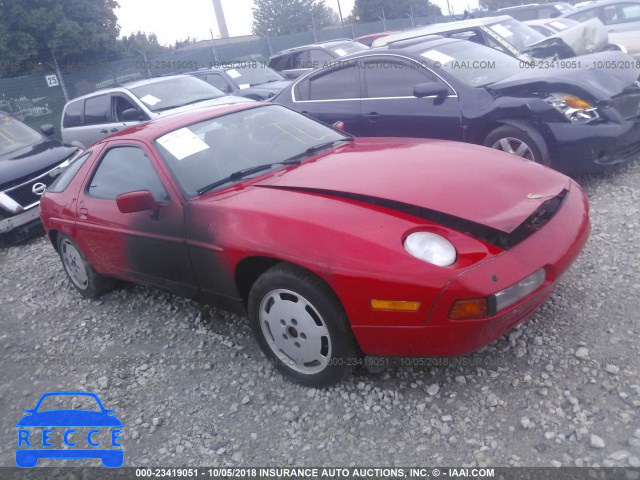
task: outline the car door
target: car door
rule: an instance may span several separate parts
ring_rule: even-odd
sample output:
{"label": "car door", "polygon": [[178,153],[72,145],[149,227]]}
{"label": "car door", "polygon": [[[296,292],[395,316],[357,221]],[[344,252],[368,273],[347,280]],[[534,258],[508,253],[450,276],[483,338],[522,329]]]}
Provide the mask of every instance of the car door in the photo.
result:
{"label": "car door", "polygon": [[601,6],[599,17],[605,25],[608,31],[623,31],[640,29],[640,3],[623,2]]}
{"label": "car door", "polygon": [[[368,124],[367,131],[373,136],[421,137],[457,140],[462,140],[461,114],[457,94],[445,82],[423,65],[404,57],[380,55],[366,58],[364,62],[363,74],[364,92],[361,108],[364,120]],[[430,82],[438,83],[447,93],[441,96],[415,97],[413,91],[416,85]]]}
{"label": "car door", "polygon": [[[183,295],[193,295],[197,290],[186,242],[182,199],[165,176],[158,169],[158,163],[147,146],[140,142],[128,141],[113,141],[106,146],[88,174],[77,201],[77,242],[91,264],[97,267],[102,273],[169,288]],[[142,190],[149,190],[160,206],[157,215],[148,211],[121,213],[116,202],[117,195]]]}
{"label": "car door", "polygon": [[[143,121],[149,120],[148,115],[138,107],[135,101],[128,94],[117,92],[113,92],[111,97],[113,123],[104,126],[111,134],[120,131],[135,125]],[[139,111],[139,120],[125,120],[123,114],[126,110],[130,110],[133,109]]]}
{"label": "car door", "polygon": [[332,67],[321,69],[300,81],[294,88],[293,108],[302,113],[310,116],[330,125],[338,121],[344,121],[346,132],[358,136],[364,136],[369,134],[368,127],[363,120],[361,113],[361,98],[360,71],[357,60],[351,60]]}

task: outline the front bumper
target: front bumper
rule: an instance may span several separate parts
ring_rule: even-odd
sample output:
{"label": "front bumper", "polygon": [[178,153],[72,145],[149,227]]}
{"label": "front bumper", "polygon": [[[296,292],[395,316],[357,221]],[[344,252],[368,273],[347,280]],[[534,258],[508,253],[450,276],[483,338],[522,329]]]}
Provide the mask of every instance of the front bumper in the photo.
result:
{"label": "front bumper", "polygon": [[35,206],[19,214],[0,220],[0,244],[4,244],[8,245],[25,240],[33,236],[34,234],[42,232],[42,226],[39,215],[40,211],[39,206]]}
{"label": "front bumper", "polygon": [[[552,293],[559,278],[569,267],[578,255],[587,240],[590,229],[587,197],[573,180],[569,192],[563,204],[553,218],[537,232],[511,249],[500,254],[489,261],[464,272],[442,290],[422,325],[353,325],[352,329],[362,351],[369,355],[394,356],[441,356],[466,354],[475,351],[496,339],[531,315]],[[518,282],[542,267],[546,272],[546,282],[537,290],[491,317],[471,320],[449,320],[448,315],[453,302],[463,299],[487,297]]]}
{"label": "front bumper", "polygon": [[608,123],[589,125],[579,125],[567,123],[548,123],[542,128],[546,129],[551,165],[558,170],[567,173],[582,173],[603,171],[612,166],[640,157],[640,117],[630,120],[626,120],[619,123]]}

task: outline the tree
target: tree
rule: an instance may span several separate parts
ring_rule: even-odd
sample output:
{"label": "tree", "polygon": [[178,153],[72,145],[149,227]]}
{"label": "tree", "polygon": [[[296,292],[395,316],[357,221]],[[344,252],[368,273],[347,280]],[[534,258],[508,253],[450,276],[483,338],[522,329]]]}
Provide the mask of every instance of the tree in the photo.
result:
{"label": "tree", "polygon": [[283,35],[305,31],[309,30],[314,24],[317,29],[334,23],[336,17],[332,10],[324,4],[324,0],[290,0],[286,2],[279,0],[255,0],[252,10],[253,14],[253,33],[270,36]]}
{"label": "tree", "polygon": [[89,56],[100,57],[106,52],[113,52],[117,50],[117,38],[119,30],[114,10],[118,5],[116,0],[0,0],[0,55],[12,62],[24,63],[39,60],[51,62],[53,54],[59,59],[81,60]]}
{"label": "tree", "polygon": [[138,52],[142,51],[146,53],[157,53],[169,50],[169,48],[161,45],[159,43],[156,35],[152,33],[148,34],[144,32],[138,31],[137,33],[133,33],[128,36],[123,37],[121,40],[122,46],[125,52]]}
{"label": "tree", "polygon": [[413,11],[414,17],[440,16],[442,13],[439,7],[431,3],[427,0],[355,0],[352,16],[362,22],[371,22],[378,21],[383,16],[382,12],[384,8],[384,17],[387,19],[404,18]]}

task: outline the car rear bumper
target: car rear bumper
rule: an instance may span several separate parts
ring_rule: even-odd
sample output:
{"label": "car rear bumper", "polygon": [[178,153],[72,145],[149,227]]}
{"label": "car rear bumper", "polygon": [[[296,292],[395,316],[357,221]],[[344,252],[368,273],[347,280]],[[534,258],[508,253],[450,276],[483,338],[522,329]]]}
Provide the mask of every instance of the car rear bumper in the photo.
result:
{"label": "car rear bumper", "polygon": [[602,171],[612,166],[640,157],[640,118],[619,123],[610,123],[595,125],[578,125],[566,123],[547,123],[548,133],[551,137],[548,142],[551,165],[555,168],[566,173],[581,173]]}
{"label": "car rear bumper", "polygon": [[[478,266],[466,271],[443,289],[423,324],[418,326],[391,326],[353,325],[353,332],[363,352],[368,355],[399,356],[436,356],[459,355],[470,353],[495,340],[531,315],[552,293],[558,280],[576,258],[587,240],[590,229],[587,198],[576,183],[572,181],[570,190],[562,206],[551,220],[537,232],[511,249]],[[464,299],[488,297],[518,282],[541,268],[545,268],[546,280],[540,288],[493,316],[476,320],[449,320],[448,315],[453,302]]]}

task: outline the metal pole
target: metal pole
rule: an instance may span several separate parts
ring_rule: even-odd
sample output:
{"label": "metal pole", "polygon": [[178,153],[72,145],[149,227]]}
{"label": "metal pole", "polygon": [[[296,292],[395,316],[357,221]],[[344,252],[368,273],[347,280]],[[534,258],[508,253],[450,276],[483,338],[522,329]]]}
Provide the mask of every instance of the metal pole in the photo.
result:
{"label": "metal pole", "polygon": [[51,49],[51,53],[54,63],[54,65],[57,77],[59,81],[63,94],[65,98],[65,102],[69,102],[69,97],[63,77],[53,50],[54,49]]}
{"label": "metal pole", "polygon": [[340,0],[337,0],[338,9],[343,33],[344,36],[344,23],[341,8]]}
{"label": "metal pole", "polygon": [[312,28],[313,37],[314,39],[314,43],[316,43],[318,42],[314,19],[312,14],[311,16]]}
{"label": "metal pole", "polygon": [[210,29],[210,32],[212,41],[211,46],[212,52],[214,59],[215,64],[219,64],[220,63],[215,47],[215,40],[214,35],[212,29]]}

